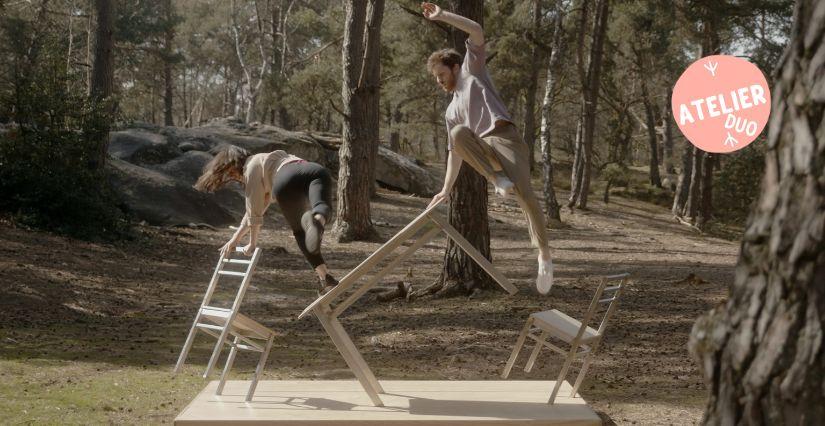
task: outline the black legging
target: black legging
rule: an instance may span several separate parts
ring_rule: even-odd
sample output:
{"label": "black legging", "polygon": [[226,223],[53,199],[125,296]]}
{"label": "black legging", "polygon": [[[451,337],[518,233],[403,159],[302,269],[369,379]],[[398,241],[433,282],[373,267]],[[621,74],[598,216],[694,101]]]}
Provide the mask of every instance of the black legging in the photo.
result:
{"label": "black legging", "polygon": [[308,252],[305,241],[305,232],[301,224],[301,217],[308,210],[323,216],[328,225],[331,209],[331,195],[332,179],[329,170],[316,163],[310,162],[296,162],[283,165],[273,179],[272,193],[290,227],[301,251],[313,269],[325,263],[320,252],[320,245],[317,252]]}

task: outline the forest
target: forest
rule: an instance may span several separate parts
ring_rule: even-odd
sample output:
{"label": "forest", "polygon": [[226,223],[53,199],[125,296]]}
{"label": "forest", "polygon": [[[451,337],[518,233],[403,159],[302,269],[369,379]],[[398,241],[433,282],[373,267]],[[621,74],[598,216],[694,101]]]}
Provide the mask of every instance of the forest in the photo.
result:
{"label": "forest", "polygon": [[[582,313],[601,276],[629,271],[632,280],[580,392],[605,424],[815,424],[824,417],[825,344],[825,149],[825,2],[814,0],[448,0],[437,3],[445,10],[477,22],[484,30],[487,69],[529,153],[527,163],[556,264],[554,287],[548,297],[535,293],[535,256],[519,202],[498,197],[492,185],[471,167],[462,167],[444,212],[451,225],[520,289],[513,297],[499,291],[494,279],[451,238],[437,237],[357,303],[345,319],[383,377],[485,380],[497,378],[527,314],[550,307]],[[0,315],[1,417],[23,423],[168,423],[202,387],[198,363],[188,365],[181,376],[169,375],[220,250],[245,215],[244,188],[234,182],[210,195],[192,187],[219,151],[232,144],[255,154],[283,150],[331,170],[334,220],[327,224],[323,250],[332,275],[341,278],[417,216],[442,189],[449,153],[445,113],[453,98],[441,88],[426,64],[431,52],[450,47],[465,55],[468,33],[423,13],[421,2],[409,0],[0,0]],[[262,259],[243,309],[278,332],[264,379],[341,379],[350,377],[317,323],[294,318],[317,297],[315,279],[295,245],[286,212],[274,203],[259,234]],[[693,62],[711,55],[732,55],[758,66],[770,86],[771,120],[754,142],[732,153],[704,152],[681,133],[671,102],[675,82]],[[519,373],[519,379],[554,379],[562,360],[547,355],[532,373]],[[256,369],[253,360],[238,359],[237,379]],[[192,357],[206,358],[210,345],[196,343]]]}

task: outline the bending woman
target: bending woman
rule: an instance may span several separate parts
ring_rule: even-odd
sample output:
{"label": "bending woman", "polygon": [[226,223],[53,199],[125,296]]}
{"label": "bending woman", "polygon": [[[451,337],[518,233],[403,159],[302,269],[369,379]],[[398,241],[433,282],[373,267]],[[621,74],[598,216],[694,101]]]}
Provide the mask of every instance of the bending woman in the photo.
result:
{"label": "bending woman", "polygon": [[290,226],[300,251],[318,275],[322,292],[326,292],[338,283],[328,272],[320,250],[324,228],[330,217],[332,180],[330,172],[319,164],[307,161],[282,150],[253,155],[240,147],[228,146],[219,152],[205,167],[194,188],[204,192],[214,192],[230,181],[240,182],[244,186],[246,211],[239,227],[232,237],[221,249],[221,256],[231,253],[245,235],[249,233],[249,244],[242,249],[248,257],[254,252],[265,212],[273,200],[277,201],[285,218]]}

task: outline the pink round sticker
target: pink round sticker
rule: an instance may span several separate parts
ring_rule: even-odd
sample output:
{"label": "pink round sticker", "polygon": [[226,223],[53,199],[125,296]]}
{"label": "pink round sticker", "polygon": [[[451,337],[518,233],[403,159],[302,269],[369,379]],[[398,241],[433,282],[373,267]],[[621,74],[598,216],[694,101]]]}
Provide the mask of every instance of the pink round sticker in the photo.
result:
{"label": "pink round sticker", "polygon": [[672,113],[681,131],[689,141],[702,150],[715,153],[726,153],[736,151],[750,144],[762,131],[767,123],[770,112],[771,99],[768,84],[762,72],[754,65],[746,60],[737,57],[725,55],[715,55],[701,58],[689,66],[679,78],[673,90],[672,101]]}

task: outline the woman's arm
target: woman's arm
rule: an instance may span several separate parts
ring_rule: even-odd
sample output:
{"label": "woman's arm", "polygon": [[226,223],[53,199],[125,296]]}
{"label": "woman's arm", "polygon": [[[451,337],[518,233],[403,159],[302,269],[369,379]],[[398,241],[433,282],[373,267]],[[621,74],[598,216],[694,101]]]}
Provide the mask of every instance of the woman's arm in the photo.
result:
{"label": "woman's arm", "polygon": [[479,24],[472,20],[453,13],[444,11],[438,6],[432,3],[425,2],[421,4],[425,18],[432,20],[441,21],[451,25],[469,34],[470,41],[473,45],[480,46],[484,45],[484,36],[483,29]]}

